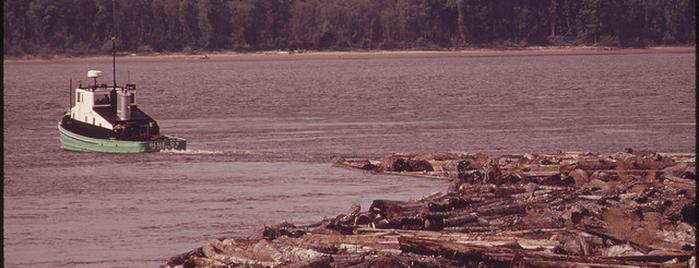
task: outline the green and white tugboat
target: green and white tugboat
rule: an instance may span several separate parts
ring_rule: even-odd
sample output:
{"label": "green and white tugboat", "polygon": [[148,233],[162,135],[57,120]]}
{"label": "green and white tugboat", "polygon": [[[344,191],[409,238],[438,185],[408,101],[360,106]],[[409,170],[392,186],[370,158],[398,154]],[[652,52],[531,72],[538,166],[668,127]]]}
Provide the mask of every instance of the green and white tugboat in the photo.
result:
{"label": "green and white tugboat", "polygon": [[71,91],[71,108],[64,115],[58,126],[60,136],[61,148],[77,151],[121,153],[150,152],[155,152],[163,150],[186,150],[186,139],[161,135],[157,122],[138,107],[135,98],[136,88],[135,84],[127,84],[123,87],[115,85],[97,84],[97,78],[101,76],[101,72],[96,70],[89,70],[88,77],[94,79],[94,84],[87,86],[79,86]]}
{"label": "green and white tugboat", "polygon": [[97,80],[103,73],[97,70],[89,70],[86,75],[94,81],[91,85],[84,86],[80,85],[73,90],[71,82],[70,107],[58,124],[61,147],[68,150],[92,152],[124,153],[155,152],[166,150],[186,150],[186,140],[184,139],[160,134],[160,130],[157,122],[138,107],[135,96],[136,92],[136,85],[130,83],[123,86],[118,86],[116,80],[116,48],[115,37],[112,37],[113,49],[113,85],[99,84]]}

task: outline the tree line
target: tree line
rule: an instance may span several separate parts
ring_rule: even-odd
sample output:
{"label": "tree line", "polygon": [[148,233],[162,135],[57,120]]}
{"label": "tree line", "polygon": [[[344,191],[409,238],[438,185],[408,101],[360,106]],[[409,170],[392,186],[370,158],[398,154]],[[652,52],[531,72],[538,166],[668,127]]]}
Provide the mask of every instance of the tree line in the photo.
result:
{"label": "tree line", "polygon": [[[281,49],[344,50],[369,49],[428,49],[474,47],[497,47],[547,45],[572,45],[633,46],[695,44],[695,0],[117,0],[116,5],[116,34],[119,51],[160,52],[186,52],[228,50],[248,51]],[[113,30],[113,4],[111,0],[5,0],[3,15],[4,30],[3,39],[4,55],[43,54],[96,54],[111,51],[111,38]]]}

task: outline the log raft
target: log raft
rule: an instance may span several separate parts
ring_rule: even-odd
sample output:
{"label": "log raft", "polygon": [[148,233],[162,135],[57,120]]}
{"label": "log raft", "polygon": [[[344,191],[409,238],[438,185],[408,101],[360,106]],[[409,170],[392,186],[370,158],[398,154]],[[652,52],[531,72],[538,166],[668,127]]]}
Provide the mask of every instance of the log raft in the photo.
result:
{"label": "log raft", "polygon": [[696,189],[695,156],[691,154],[669,154],[628,151],[611,154],[596,154],[584,152],[560,152],[544,154],[505,155],[494,157],[482,154],[451,153],[433,154],[396,154],[380,159],[344,159],[337,161],[337,166],[376,173],[437,178],[452,181],[446,193],[435,193],[416,200],[374,200],[365,212],[355,204],[347,212],[314,224],[299,226],[289,223],[265,226],[249,237],[214,240],[199,248],[172,257],[162,266],[167,267],[347,267],[498,267],[502,266],[535,267],[694,267],[696,260]]}

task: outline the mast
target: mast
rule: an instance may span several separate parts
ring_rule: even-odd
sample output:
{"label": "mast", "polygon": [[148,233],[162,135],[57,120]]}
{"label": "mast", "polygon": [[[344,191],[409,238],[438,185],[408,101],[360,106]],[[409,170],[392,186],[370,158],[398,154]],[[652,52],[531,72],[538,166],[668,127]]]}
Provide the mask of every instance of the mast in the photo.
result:
{"label": "mast", "polygon": [[112,41],[113,47],[112,51],[113,61],[113,83],[115,90],[117,86],[116,77],[116,26],[116,0],[112,0],[113,6],[113,30],[111,39]]}
{"label": "mast", "polygon": [[72,95],[73,95],[72,91],[72,77],[69,81],[69,105],[68,110],[70,111],[72,108],[73,104],[73,100]]}

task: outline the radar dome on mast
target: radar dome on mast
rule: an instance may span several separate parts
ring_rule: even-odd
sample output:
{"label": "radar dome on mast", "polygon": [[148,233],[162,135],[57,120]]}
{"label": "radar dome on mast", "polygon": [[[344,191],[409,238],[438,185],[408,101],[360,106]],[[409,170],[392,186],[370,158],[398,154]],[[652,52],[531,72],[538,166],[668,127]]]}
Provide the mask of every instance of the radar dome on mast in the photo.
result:
{"label": "radar dome on mast", "polygon": [[102,71],[98,70],[89,70],[87,73],[88,78],[97,78],[102,76]]}
{"label": "radar dome on mast", "polygon": [[89,70],[87,74],[88,78],[93,78],[94,80],[94,84],[96,87],[97,83],[97,78],[102,76],[102,71],[96,70]]}

